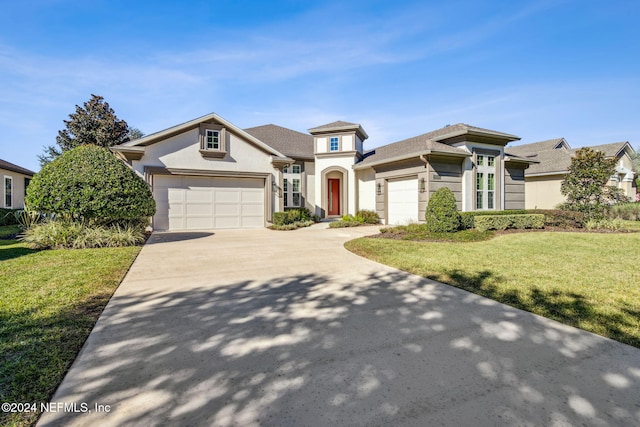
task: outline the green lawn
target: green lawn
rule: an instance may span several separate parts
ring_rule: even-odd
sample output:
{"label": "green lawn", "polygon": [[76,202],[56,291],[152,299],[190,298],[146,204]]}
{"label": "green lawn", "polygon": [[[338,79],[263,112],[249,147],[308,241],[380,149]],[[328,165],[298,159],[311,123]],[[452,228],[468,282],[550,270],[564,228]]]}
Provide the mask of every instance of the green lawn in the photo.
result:
{"label": "green lawn", "polygon": [[[52,394],[76,356],[104,307],[126,273],[141,248],[134,247],[75,250],[57,250],[39,251],[31,250],[24,244],[9,240],[0,240],[0,356],[0,402],[48,402]],[[10,414],[0,413],[0,425],[31,426],[36,420],[37,414]]]}
{"label": "green lawn", "polygon": [[356,254],[419,275],[458,287],[519,308],[635,346],[640,348],[640,233],[598,233],[532,232],[501,235],[488,241],[465,243],[433,242],[419,242],[377,238],[362,238],[347,242],[346,247]]}

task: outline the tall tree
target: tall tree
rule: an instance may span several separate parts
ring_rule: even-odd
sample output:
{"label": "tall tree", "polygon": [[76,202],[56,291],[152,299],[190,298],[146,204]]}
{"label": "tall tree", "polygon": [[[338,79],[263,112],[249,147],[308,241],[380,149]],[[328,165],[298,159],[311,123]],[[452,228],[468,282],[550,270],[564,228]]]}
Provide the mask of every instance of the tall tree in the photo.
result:
{"label": "tall tree", "polygon": [[59,131],[56,140],[57,146],[50,146],[44,147],[45,154],[39,156],[40,164],[44,165],[57,157],[64,152],[81,145],[91,144],[105,147],[109,147],[123,143],[130,140],[129,134],[130,130],[126,121],[118,119],[113,109],[105,102],[103,97],[92,94],[90,100],[84,103],[82,107],[76,105],[76,112],[69,115],[69,120],[64,120],[65,129]]}
{"label": "tall tree", "polygon": [[145,134],[139,129],[135,127],[131,127],[130,126],[128,135],[130,141],[134,140],[139,139],[145,136]]}
{"label": "tall tree", "polygon": [[561,185],[561,193],[567,197],[566,208],[584,213],[587,218],[599,218],[604,212],[608,202],[618,201],[621,197],[620,189],[606,185],[611,176],[615,173],[616,160],[605,158],[604,153],[586,147],[578,150],[572,160],[567,174]]}
{"label": "tall tree", "polygon": [[632,161],[632,169],[635,174],[636,178],[636,184],[640,189],[640,145],[637,150],[635,150],[631,157]]}

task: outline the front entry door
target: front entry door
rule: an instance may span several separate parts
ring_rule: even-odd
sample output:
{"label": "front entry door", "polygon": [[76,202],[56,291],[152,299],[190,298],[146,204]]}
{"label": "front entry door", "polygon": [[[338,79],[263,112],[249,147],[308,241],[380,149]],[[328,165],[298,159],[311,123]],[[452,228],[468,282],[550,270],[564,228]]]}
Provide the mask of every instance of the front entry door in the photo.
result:
{"label": "front entry door", "polygon": [[332,216],[335,215],[340,215],[340,179],[328,179],[328,215]]}

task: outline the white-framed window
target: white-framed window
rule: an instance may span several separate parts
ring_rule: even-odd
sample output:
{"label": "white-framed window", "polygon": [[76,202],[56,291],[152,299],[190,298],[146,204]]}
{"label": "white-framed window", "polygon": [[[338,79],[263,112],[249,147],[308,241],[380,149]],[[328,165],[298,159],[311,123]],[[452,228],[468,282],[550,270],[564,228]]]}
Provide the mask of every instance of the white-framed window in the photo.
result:
{"label": "white-framed window", "polygon": [[6,209],[7,208],[12,208],[13,206],[13,178],[9,176],[5,176],[4,179],[4,188],[5,200],[4,200]]}
{"label": "white-framed window", "polygon": [[337,137],[331,137],[330,140],[330,147],[329,147],[331,152],[335,151],[339,151],[339,138]]}
{"label": "white-framed window", "polygon": [[489,155],[480,155],[476,155],[476,210],[492,210],[496,209],[495,203],[496,197],[496,175],[495,156]]}
{"label": "white-framed window", "polygon": [[301,165],[294,165],[283,169],[283,187],[284,207],[301,207],[301,181],[302,183]]}
{"label": "white-framed window", "polygon": [[206,129],[205,132],[205,150],[220,150],[220,130]]}

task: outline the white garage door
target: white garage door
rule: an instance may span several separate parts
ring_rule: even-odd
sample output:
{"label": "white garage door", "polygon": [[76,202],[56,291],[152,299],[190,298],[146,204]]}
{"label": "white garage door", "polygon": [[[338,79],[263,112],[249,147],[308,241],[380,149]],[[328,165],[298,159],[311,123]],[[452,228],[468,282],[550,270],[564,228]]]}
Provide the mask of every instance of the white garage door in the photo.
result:
{"label": "white garage door", "polygon": [[396,225],[397,224],[407,224],[413,222],[418,222],[418,182],[417,178],[389,180],[387,184],[388,200],[388,224]]}
{"label": "white garage door", "polygon": [[154,228],[158,230],[191,230],[233,228],[257,228],[264,227],[264,179],[248,178],[229,178],[155,175],[153,182],[153,191],[158,211],[154,217]]}

